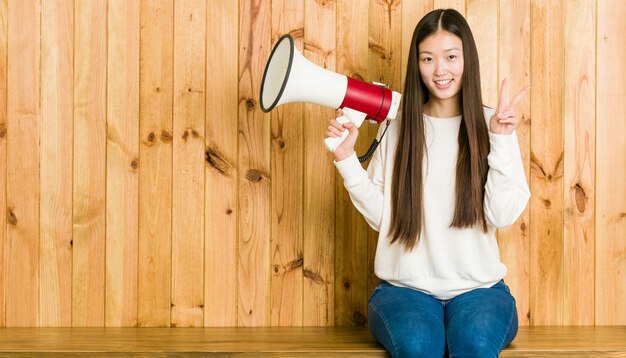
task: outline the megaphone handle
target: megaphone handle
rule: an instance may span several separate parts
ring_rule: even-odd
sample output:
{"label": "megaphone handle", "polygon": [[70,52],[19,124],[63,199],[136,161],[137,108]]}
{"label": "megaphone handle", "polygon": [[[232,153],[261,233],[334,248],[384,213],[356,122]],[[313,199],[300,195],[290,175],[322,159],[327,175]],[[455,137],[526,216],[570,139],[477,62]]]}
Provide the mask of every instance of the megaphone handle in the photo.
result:
{"label": "megaphone handle", "polygon": [[[324,143],[326,147],[330,152],[334,152],[339,145],[346,139],[349,133],[349,130],[345,130],[342,132],[340,137],[329,137],[324,139]],[[345,115],[340,117],[336,118],[337,121],[342,124],[346,123],[351,122]]]}
{"label": "megaphone handle", "polygon": [[[343,115],[335,119],[342,124],[350,122],[354,123],[357,127],[360,127],[364,120],[367,114],[348,108],[343,108],[344,115]],[[334,152],[339,145],[341,145],[350,132],[348,130],[344,130],[339,137],[329,137],[323,140],[328,151]]]}

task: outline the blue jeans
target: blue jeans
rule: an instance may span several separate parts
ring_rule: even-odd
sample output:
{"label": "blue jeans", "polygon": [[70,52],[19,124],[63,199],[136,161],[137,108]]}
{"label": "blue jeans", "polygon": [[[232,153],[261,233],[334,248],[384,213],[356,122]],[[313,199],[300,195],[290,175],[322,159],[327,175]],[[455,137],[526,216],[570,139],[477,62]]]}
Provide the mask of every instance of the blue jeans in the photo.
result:
{"label": "blue jeans", "polygon": [[396,287],[382,280],[369,298],[369,327],[372,334],[394,357],[494,357],[514,339],[518,330],[518,320],[515,300],[503,280],[489,288],[476,289],[458,296],[450,300],[440,300],[414,289]]}

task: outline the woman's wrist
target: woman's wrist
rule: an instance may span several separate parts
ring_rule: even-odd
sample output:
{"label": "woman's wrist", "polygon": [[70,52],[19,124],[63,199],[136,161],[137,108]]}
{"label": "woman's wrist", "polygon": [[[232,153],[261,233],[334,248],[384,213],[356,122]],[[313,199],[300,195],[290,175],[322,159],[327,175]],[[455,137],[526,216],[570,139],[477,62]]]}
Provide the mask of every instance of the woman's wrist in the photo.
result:
{"label": "woman's wrist", "polygon": [[354,152],[354,150],[350,151],[352,152],[345,153],[341,152],[337,152],[337,151],[333,153],[334,155],[334,160],[337,162],[339,162],[346,159],[351,156]]}

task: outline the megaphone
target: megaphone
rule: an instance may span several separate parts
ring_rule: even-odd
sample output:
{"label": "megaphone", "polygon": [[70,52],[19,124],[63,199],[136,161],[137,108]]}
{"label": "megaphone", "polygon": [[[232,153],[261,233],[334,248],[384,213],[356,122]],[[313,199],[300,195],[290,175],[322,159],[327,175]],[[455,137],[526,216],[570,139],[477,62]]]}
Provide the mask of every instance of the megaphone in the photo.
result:
{"label": "megaphone", "polygon": [[[379,123],[389,119],[395,119],[399,108],[401,93],[389,90],[385,85],[378,83],[368,83],[336,73],[318,66],[308,60],[295,48],[293,38],[287,33],[281,37],[272,50],[264,71],[260,93],[261,109],[265,112],[269,112],[278,105],[294,102],[302,102],[316,104],[335,109],[342,108],[344,114],[336,120],[342,123],[352,122],[359,128],[365,119]],[[347,137],[349,131],[343,131],[341,137],[323,139],[327,149],[333,152]]]}

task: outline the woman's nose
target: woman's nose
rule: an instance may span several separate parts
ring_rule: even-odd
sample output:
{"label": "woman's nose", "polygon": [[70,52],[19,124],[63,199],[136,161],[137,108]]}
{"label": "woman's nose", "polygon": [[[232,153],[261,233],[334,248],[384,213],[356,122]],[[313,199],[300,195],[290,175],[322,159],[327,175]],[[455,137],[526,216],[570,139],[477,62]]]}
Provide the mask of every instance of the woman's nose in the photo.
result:
{"label": "woman's nose", "polygon": [[441,61],[437,61],[435,67],[435,75],[439,76],[440,75],[444,75],[446,72],[446,68],[445,63]]}

